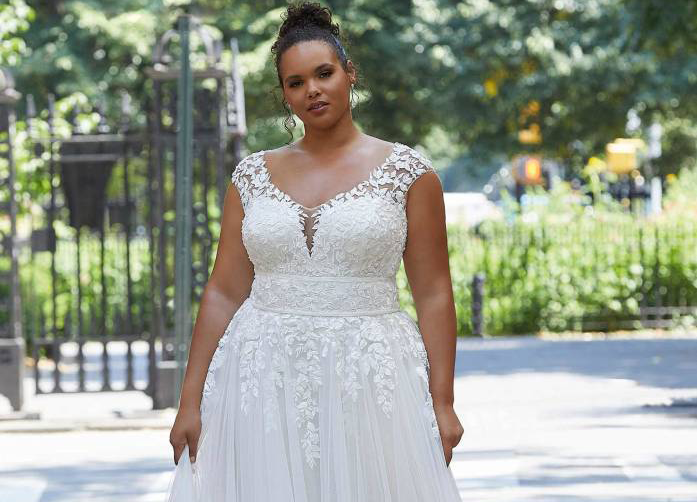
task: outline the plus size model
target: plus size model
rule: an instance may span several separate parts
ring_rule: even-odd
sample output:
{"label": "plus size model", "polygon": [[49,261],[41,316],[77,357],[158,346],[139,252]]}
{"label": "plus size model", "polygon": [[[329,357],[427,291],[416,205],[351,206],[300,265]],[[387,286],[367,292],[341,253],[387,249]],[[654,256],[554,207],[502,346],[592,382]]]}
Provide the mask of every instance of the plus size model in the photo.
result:
{"label": "plus size model", "polygon": [[[439,178],[427,157],[406,144],[381,140],[360,131],[353,122],[350,95],[357,78],[356,66],[348,58],[330,11],[314,3],[291,4],[272,48],[285,107],[303,121],[304,137],[274,150],[261,150],[245,156],[233,170],[226,197],[220,239],[213,271],[204,292],[194,328],[178,413],[170,435],[175,464],[168,492],[168,502],[461,502],[449,465],[453,449],[464,432],[453,407],[456,323],[448,259],[443,194]],[[403,259],[419,322],[400,308],[396,278]]]}

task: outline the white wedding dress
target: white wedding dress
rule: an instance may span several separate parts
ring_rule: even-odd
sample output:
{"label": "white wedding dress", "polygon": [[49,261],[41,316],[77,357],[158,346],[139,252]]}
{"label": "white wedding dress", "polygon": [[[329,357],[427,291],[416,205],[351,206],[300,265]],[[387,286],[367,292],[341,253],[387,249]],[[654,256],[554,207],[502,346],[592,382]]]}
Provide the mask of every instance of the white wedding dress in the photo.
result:
{"label": "white wedding dress", "polygon": [[396,278],[407,238],[406,196],[409,186],[423,173],[433,169],[428,159],[412,148],[396,142],[389,157],[361,183],[312,209],[300,205],[271,182],[262,150],[246,156],[231,175],[244,207],[242,238],[255,272],[250,295],[233,315],[211,360],[201,400],[202,427],[196,463],[190,464],[186,447],[171,476],[168,502],[461,502],[455,481],[446,463],[428,385],[429,362],[418,326],[399,305]]}

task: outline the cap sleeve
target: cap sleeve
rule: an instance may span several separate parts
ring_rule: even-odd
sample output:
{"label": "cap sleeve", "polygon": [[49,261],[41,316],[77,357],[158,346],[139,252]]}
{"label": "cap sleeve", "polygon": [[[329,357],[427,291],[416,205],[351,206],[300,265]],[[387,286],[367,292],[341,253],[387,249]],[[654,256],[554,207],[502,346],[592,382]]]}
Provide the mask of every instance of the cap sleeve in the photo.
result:
{"label": "cap sleeve", "polygon": [[396,197],[400,203],[406,203],[407,194],[409,189],[414,182],[426,172],[436,172],[429,158],[415,149],[410,147],[406,147],[400,160],[396,174],[397,182],[395,183],[396,189]]}
{"label": "cap sleeve", "polygon": [[432,163],[428,157],[417,150],[412,148],[411,150],[413,155],[412,168],[412,176],[413,178],[412,183],[417,179],[423,174],[430,171],[435,172]]}
{"label": "cap sleeve", "polygon": [[248,201],[252,192],[251,188],[253,180],[253,169],[252,162],[256,154],[250,154],[242,159],[235,167],[231,175],[231,181],[237,190],[244,208],[246,209]]}

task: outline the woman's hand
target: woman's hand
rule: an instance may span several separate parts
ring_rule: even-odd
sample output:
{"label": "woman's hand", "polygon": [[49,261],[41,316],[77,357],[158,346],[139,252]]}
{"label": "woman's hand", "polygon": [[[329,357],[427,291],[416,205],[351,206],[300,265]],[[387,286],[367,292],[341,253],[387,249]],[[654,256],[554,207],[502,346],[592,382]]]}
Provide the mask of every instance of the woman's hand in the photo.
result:
{"label": "woman's hand", "polygon": [[439,429],[447,466],[450,464],[452,457],[452,449],[459,443],[464,431],[464,430],[454,410],[452,405],[442,405],[434,404],[434,409]]}
{"label": "woman's hand", "polygon": [[180,408],[175,419],[175,421],[170,433],[170,443],[173,447],[174,451],[174,460],[176,466],[185,447],[188,443],[191,464],[195,462],[199,438],[201,431],[201,419],[199,410],[191,408]]}

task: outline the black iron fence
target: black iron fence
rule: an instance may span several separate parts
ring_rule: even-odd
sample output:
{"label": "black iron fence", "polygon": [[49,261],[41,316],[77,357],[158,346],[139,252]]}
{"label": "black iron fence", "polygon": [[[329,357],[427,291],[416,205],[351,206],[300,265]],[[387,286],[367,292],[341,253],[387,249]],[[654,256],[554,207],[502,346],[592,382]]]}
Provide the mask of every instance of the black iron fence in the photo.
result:
{"label": "black iron fence", "polygon": [[[662,218],[657,220],[628,216],[607,218],[599,216],[583,221],[507,225],[494,223],[470,229],[450,228],[451,264],[461,333],[512,334],[545,331],[604,331],[685,327],[694,326],[697,316],[697,226],[695,220]],[[481,281],[472,282],[476,274],[481,274]]]}
{"label": "black iron fence", "polygon": [[[155,47],[143,109],[133,111],[129,95],[123,92],[120,116],[106,116],[100,103],[75,106],[73,110],[57,112],[53,95],[45,96],[46,109],[37,110],[32,96],[25,96],[24,142],[9,143],[6,125],[0,124],[0,148],[5,152],[22,151],[23,159],[18,225],[0,229],[3,254],[0,258],[0,274],[8,275],[12,268],[4,256],[15,255],[18,297],[21,289],[23,329],[14,335],[26,339],[38,394],[49,392],[143,390],[153,397],[155,408],[175,405],[171,368],[163,363],[174,360],[174,280],[176,148],[177,59],[167,52],[175,37],[170,29]],[[241,143],[245,133],[242,87],[239,73],[236,41],[232,40],[233,68],[221,67],[221,45],[203,25],[194,25],[206,51],[204,68],[194,70],[193,172],[191,205],[193,209],[192,304],[199,301],[211,267],[230,170],[243,155]],[[7,187],[16,186],[1,175],[2,202],[9,208]],[[8,327],[10,311],[0,304],[0,329]],[[135,115],[145,118],[145,127],[135,127]],[[2,282],[0,300],[8,298]],[[84,122],[91,122],[94,126],[85,131]]]}

